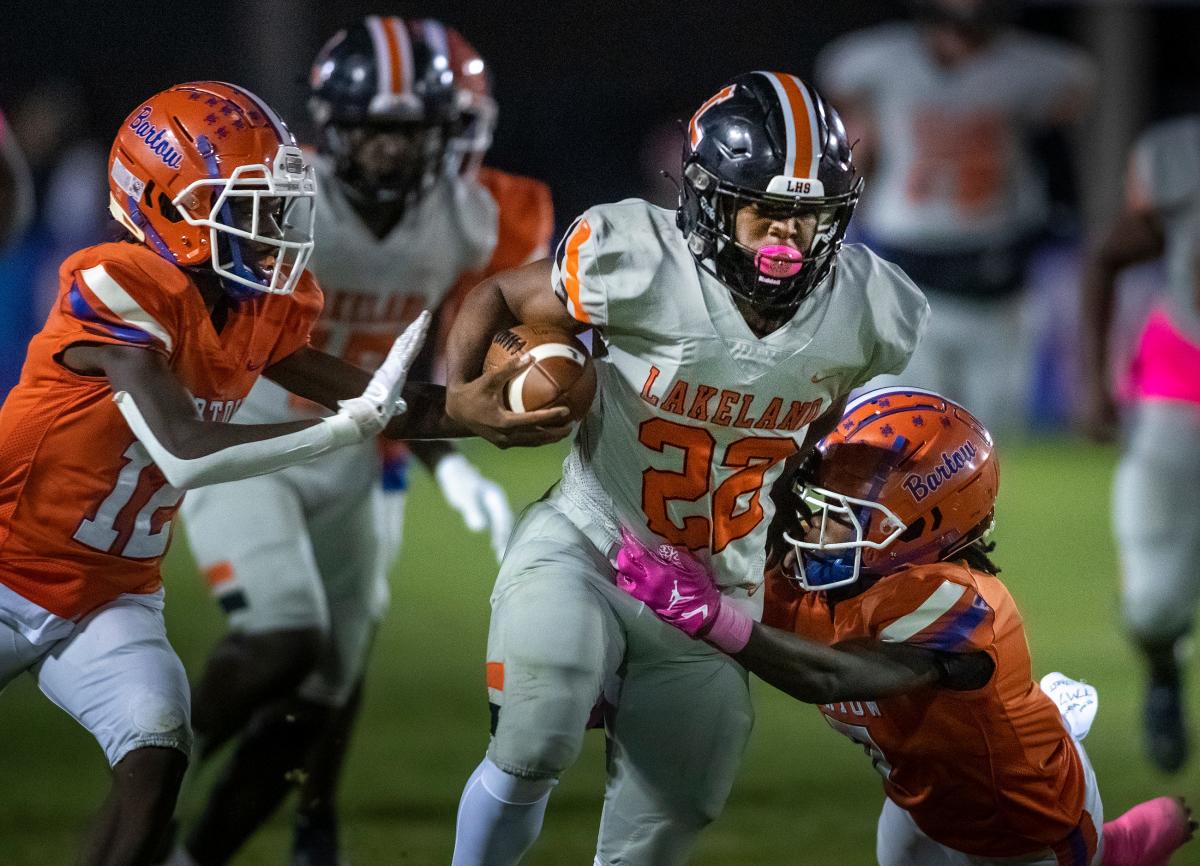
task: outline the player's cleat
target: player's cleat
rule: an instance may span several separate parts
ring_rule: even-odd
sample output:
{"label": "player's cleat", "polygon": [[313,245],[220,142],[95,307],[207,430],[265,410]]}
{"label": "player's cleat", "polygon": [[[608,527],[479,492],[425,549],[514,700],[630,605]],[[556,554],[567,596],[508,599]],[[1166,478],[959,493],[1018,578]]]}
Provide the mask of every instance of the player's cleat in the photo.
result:
{"label": "player's cleat", "polygon": [[325,818],[319,818],[298,814],[295,823],[293,833],[292,866],[349,866],[348,862],[339,856],[338,831],[336,819],[331,815]]}
{"label": "player's cleat", "polygon": [[1138,804],[1116,819],[1105,823],[1103,833],[1104,845],[1103,866],[1168,866],[1172,852],[1191,840],[1197,828],[1197,823],[1183,798],[1165,796]]}
{"label": "player's cleat", "polygon": [[1178,684],[1152,683],[1147,691],[1143,721],[1144,740],[1147,756],[1156,767],[1166,773],[1177,773],[1187,760],[1189,749],[1188,739],[1183,714],[1183,704],[1181,688]]}

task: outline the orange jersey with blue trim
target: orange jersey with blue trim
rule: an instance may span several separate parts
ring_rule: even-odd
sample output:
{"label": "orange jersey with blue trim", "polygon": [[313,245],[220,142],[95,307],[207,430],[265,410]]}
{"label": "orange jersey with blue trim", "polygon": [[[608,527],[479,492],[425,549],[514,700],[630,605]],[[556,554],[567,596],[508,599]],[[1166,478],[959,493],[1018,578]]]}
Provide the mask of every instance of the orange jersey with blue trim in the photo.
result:
{"label": "orange jersey with blue trim", "polygon": [[1082,762],[1056,706],[1034,680],[1023,621],[1010,593],[998,577],[969,569],[964,563],[945,562],[903,569],[885,577],[855,597],[829,604],[826,593],[800,591],[778,574],[770,580],[763,622],[829,645],[863,639],[905,643],[948,652],[986,651],[996,663],[989,684],[973,692],[931,688],[879,701],[847,701],[819,707],[829,724],[864,748],[883,777],[886,795],[907,811],[926,836],[944,845],[974,856],[1011,857],[1053,848],[1063,864],[1087,866],[1096,850],[1096,831],[1084,808],[1086,784]]}
{"label": "orange jersey with blue trim", "polygon": [[264,369],[305,346],[323,300],[315,281],[306,273],[291,296],[262,294],[232,307],[220,334],[215,330],[198,287],[185,272],[141,245],[114,243],[89,247],[71,256],[61,265],[59,295],[43,329],[31,341],[20,379],[0,409],[0,583],[59,617],[75,619],[124,593],[149,593],[160,587],[160,562],[167,548],[182,492],[171,488],[121,416],[106,377],[79,375],[61,364],[62,351],[74,344],[128,345],[161,354],[194,399],[198,414],[207,421],[228,421]]}

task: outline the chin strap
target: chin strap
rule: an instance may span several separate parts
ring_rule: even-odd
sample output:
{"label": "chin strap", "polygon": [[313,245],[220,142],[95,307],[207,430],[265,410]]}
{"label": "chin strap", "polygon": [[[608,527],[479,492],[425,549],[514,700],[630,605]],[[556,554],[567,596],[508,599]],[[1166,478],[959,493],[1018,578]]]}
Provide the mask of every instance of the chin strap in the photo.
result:
{"label": "chin strap", "polygon": [[[218,257],[220,244],[228,244],[232,265],[231,269],[237,276],[258,282],[263,282],[244,262],[240,243],[237,238],[230,236],[226,237],[223,232],[221,237],[215,239],[211,256]],[[210,179],[220,179],[221,175],[216,160],[216,149],[205,135],[200,135],[196,140],[197,149],[204,160]],[[221,278],[222,288],[234,299],[240,301],[245,300],[257,294],[254,289]],[[232,211],[227,197],[221,206],[220,217],[222,222],[230,227],[234,226]]]}

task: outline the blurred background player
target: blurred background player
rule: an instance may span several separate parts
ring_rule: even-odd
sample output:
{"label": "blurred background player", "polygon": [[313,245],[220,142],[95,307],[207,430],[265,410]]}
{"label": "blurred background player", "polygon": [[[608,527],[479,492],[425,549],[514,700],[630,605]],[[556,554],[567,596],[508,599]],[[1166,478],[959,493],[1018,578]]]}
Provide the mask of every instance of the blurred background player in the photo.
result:
{"label": "blurred background player", "polygon": [[[146,864],[170,817],[191,746],[188,687],[183,668],[166,638],[160,568],[184,490],[270,471],[376,438],[405,406],[399,395],[429,323],[426,313],[396,341],[375,376],[308,347],[310,328],[320,309],[321,293],[305,266],[312,249],[313,172],[285,126],[267,105],[243,88],[217,82],[197,82],[169,88],[142,103],[123,123],[112,146],[108,167],[111,214],[127,233],[124,242],[85,247],[61,266],[59,296],[42,330],[31,342],[20,380],[0,411],[0,689],[27,670],[47,696],[94,734],[113,770],[110,793],[89,835],[81,863]],[[330,417],[254,426],[225,424],[262,374],[337,412]],[[454,429],[441,424],[441,389],[408,390],[413,410],[387,428],[392,436],[408,430],[448,436]]]}
{"label": "blurred background player", "polygon": [[492,714],[492,743],[460,797],[454,866],[505,866],[517,863],[537,838],[551,791],[579,754],[589,717],[603,699],[609,747],[608,778],[595,864],[673,864],[687,862],[700,831],[722,812],[750,732],[753,714],[744,671],[726,658],[665,629],[614,586],[612,561],[623,525],[647,539],[664,539],[704,555],[733,603],[757,614],[772,509],[765,496],[789,460],[838,420],[849,392],[876,374],[901,370],[919,337],[928,306],[905,275],[861,246],[841,247],[861,187],[840,118],[814,89],[790,74],[753,71],[730,80],[701,105],[689,123],[677,212],[634,199],[591,207],[573,223],[555,259],[497,275],[471,291],[451,339],[449,381],[456,417],[479,434],[503,444],[506,415],[495,390],[477,377],[492,334],[514,322],[546,323],[575,333],[593,327],[600,394],[580,428],[558,484],[522,514],[493,591],[486,668]]}
{"label": "blurred background player", "polygon": [[904,374],[904,382],[930,388],[975,407],[994,430],[1022,429],[1027,399],[1032,349],[1022,327],[1022,291],[1035,236],[1048,222],[1046,182],[1040,173],[1031,146],[1034,137],[1075,122],[1087,108],[1095,74],[1090,61],[1078,50],[1045,37],[1025,33],[1008,25],[1009,3],[1004,0],[912,0],[915,23],[894,22],[844,36],[824,50],[818,60],[817,79],[844,116],[856,157],[869,181],[863,201],[860,227],[865,242],[884,258],[899,265],[926,293],[932,310],[929,331]]}
{"label": "blurred background player", "polygon": [[[196,689],[194,719],[202,759],[236,735],[240,742],[185,843],[190,857],[204,866],[226,862],[291,789],[289,770],[302,769],[294,842],[296,864],[337,863],[336,787],[352,725],[360,705],[363,674],[374,633],[388,605],[387,573],[399,545],[407,454],[390,449],[382,476],[379,449],[366,443],[311,465],[201,492],[184,507],[191,547],[229,621],[230,633],[213,649]],[[491,141],[497,114],[483,60],[458,32],[436,21],[370,15],[329,39],[312,65],[310,109],[321,135],[315,165],[321,197],[312,267],[326,295],[324,310],[314,329],[314,345],[369,369],[384,359],[392,333],[426,308],[437,310],[435,331],[415,375],[428,378],[466,290],[486,274],[545,256],[552,224],[550,194],[542,183],[480,166]],[[506,495],[446,442],[413,443],[412,447],[472,530],[487,530],[497,557],[506,545],[512,522]],[[262,382],[253,391],[235,420],[250,424],[314,417],[321,407],[299,404],[273,383]]]}
{"label": "blurred background player", "polygon": [[1163,256],[1166,266],[1165,291],[1146,319],[1130,364],[1118,386],[1129,403],[1130,427],[1113,486],[1113,527],[1118,542],[1122,575],[1122,606],[1126,626],[1145,658],[1149,680],[1144,705],[1145,746],[1153,763],[1166,772],[1179,771],[1189,754],[1180,665],[1184,639],[1192,632],[1200,592],[1200,414],[1200,115],[1167,121],[1148,130],[1134,147],[1129,164],[1125,204],[1119,216],[1090,253],[1084,273],[1082,305],[1084,327],[1086,420],[1090,434],[1102,440],[1112,438],[1117,419],[1108,347],[1117,275],[1129,266]]}
{"label": "blurred background player", "polygon": [[0,113],[0,250],[23,232],[33,216],[33,202],[32,183],[28,167],[17,142],[2,113]]}
{"label": "blurred background player", "polygon": [[1081,742],[1096,715],[1096,690],[1056,673],[1035,682],[1023,622],[989,555],[1000,471],[990,434],[968,411],[933,393],[884,388],[853,401],[837,428],[820,442],[812,459],[789,479],[801,508],[789,515],[785,569],[769,576],[764,621],[757,624],[727,602],[708,572],[687,550],[666,545],[653,552],[629,535],[618,557],[618,584],[671,624],[728,652],[747,669],[800,700],[817,705],[831,727],[862,748],[884,780],[886,799],[878,822],[876,858],[880,866],[964,866],[1005,863],[1050,866],[1164,866],[1196,828],[1183,801],[1164,796],[1144,803],[1105,825],[1097,782]]}

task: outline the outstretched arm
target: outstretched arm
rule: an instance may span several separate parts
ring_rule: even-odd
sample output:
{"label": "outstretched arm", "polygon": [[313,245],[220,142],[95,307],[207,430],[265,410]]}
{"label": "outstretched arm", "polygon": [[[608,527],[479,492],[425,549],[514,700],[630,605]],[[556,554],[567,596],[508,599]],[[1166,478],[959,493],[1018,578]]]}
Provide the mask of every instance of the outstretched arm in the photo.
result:
{"label": "outstretched arm", "polygon": [[424,314],[399,337],[377,373],[368,378],[362,394],[340,402],[337,414],[326,418],[266,425],[232,425],[202,420],[189,394],[163,355],[144,348],[110,344],[75,343],[64,350],[61,360],[66,367],[82,375],[105,376],[114,392],[114,400],[129,426],[173,488],[186,489],[263,474],[312,459],[328,451],[365,440],[381,433],[390,419],[405,408],[400,393],[408,369],[424,337],[429,315]]}
{"label": "outstretched arm", "polygon": [[754,674],[778,689],[806,703],[821,704],[844,700],[875,700],[933,686],[962,690],[981,688],[990,678],[995,663],[985,652],[945,653],[904,644],[869,643],[826,646],[785,631],[755,622],[746,646],[731,656]]}

